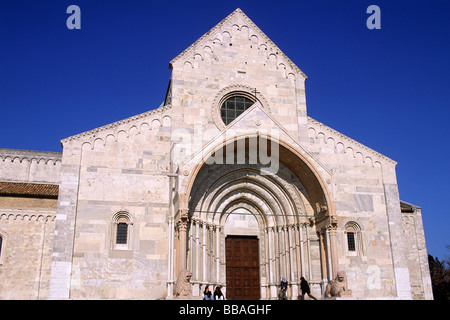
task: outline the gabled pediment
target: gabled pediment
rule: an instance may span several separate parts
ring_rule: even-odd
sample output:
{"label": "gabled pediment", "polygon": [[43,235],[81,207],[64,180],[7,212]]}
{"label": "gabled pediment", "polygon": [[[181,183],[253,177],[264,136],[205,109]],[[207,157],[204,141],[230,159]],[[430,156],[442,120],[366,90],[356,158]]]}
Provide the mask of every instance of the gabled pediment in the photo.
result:
{"label": "gabled pediment", "polygon": [[170,113],[172,106],[168,105],[161,106],[155,109],[112,123],[84,132],[78,134],[61,140],[62,146],[71,141],[77,141],[82,144],[89,144],[93,150],[95,142],[105,145],[107,138],[117,141],[117,138],[120,132],[124,133],[128,137],[134,132],[140,133],[143,128],[153,129],[157,129],[163,126],[167,127],[170,126],[171,120]]}
{"label": "gabled pediment", "polygon": [[251,47],[256,50],[263,50],[269,62],[274,64],[276,68],[283,69],[286,76],[289,74],[300,75],[306,79],[306,76],[265,34],[239,7],[190,46],[171,61],[169,67],[172,69],[177,63],[193,65],[203,62],[205,53],[212,54],[216,54],[218,50],[221,50],[227,47],[239,45],[234,39],[239,32],[240,37],[245,37],[248,43],[244,43],[246,47]]}
{"label": "gabled pediment", "polygon": [[326,144],[333,146],[336,149],[337,153],[347,153],[351,154],[353,158],[358,158],[361,162],[369,164],[371,166],[380,166],[384,164],[396,166],[397,162],[378,152],[337,131],[310,117],[308,117],[308,131],[310,138],[317,140],[317,143]]}
{"label": "gabled pediment", "polygon": [[252,137],[262,137],[271,140],[277,144],[282,144],[296,150],[301,154],[303,158],[313,162],[323,176],[330,178],[332,175],[331,171],[312,154],[280,123],[275,119],[273,115],[269,112],[257,101],[253,106],[248,109],[219,133],[210,139],[203,139],[206,143],[197,145],[197,148],[192,154],[187,156],[184,161],[179,162],[180,169],[184,172],[190,172],[193,168],[199,164],[207,161],[215,151],[220,149],[229,142]]}

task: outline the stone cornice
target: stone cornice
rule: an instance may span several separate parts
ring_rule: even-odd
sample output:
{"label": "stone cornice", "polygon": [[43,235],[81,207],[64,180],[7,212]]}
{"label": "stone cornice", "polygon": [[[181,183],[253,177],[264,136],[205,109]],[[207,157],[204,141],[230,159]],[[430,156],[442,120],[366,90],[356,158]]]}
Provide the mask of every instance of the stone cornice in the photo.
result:
{"label": "stone cornice", "polygon": [[100,132],[117,127],[121,125],[136,121],[137,120],[142,119],[146,117],[158,114],[171,109],[172,105],[166,105],[153,110],[148,111],[128,118],[106,125],[66,138],[60,141],[63,144],[75,140],[84,138],[88,138]]}
{"label": "stone cornice", "polygon": [[0,220],[10,220],[41,221],[54,221],[56,214],[56,210],[54,211],[35,209],[12,209],[0,208]]}
{"label": "stone cornice", "polygon": [[43,161],[47,163],[51,160],[55,165],[58,160],[60,162],[62,157],[62,153],[58,152],[38,151],[27,150],[13,149],[0,148],[0,161],[8,159],[12,162],[17,159],[21,162],[25,159],[29,161],[34,160],[38,162]]}
{"label": "stone cornice", "polygon": [[321,131],[327,138],[331,136],[334,138],[340,139],[334,142],[339,143],[343,143],[347,142],[354,146],[355,146],[367,153],[375,157],[380,160],[383,160],[396,166],[397,162],[387,157],[364,145],[335,130],[312,118],[308,116],[308,128],[319,129],[321,130],[318,133],[316,130],[316,135]]}

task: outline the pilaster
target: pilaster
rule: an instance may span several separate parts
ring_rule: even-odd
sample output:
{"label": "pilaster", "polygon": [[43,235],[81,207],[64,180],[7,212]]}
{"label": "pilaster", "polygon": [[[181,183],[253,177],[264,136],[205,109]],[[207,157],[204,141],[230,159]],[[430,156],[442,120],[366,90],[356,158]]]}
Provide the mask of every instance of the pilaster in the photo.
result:
{"label": "pilaster", "polygon": [[81,146],[73,145],[68,145],[64,147],[62,159],[61,178],[61,183],[59,187],[59,193],[55,226],[53,247],[49,294],[49,299],[70,299],[70,288],[75,229],[78,197],[78,193],[82,153]]}
{"label": "pilaster", "polygon": [[409,272],[406,253],[407,251],[405,240],[403,232],[400,203],[398,188],[397,184],[389,183],[385,183],[384,187],[386,202],[386,207],[391,244],[392,252],[392,257],[394,272],[395,282],[397,293],[397,297],[401,299],[411,299],[411,289]]}

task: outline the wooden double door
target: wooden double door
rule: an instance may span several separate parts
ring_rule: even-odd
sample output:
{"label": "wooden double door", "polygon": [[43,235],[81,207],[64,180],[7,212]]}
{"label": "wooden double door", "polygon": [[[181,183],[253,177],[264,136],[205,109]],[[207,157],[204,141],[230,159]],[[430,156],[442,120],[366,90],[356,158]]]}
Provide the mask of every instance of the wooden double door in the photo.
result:
{"label": "wooden double door", "polygon": [[260,299],[260,282],[258,241],[257,237],[241,236],[226,236],[226,271],[227,299],[236,300],[256,300]]}

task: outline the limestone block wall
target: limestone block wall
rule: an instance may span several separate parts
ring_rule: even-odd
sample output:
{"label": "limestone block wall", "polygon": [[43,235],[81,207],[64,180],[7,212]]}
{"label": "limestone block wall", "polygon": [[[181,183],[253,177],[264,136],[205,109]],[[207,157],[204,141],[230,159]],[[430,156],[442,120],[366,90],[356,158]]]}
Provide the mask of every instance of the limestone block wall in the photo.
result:
{"label": "limestone block wall", "polygon": [[192,131],[196,123],[201,121],[201,129],[204,136],[202,142],[207,142],[225,128],[220,115],[220,109],[223,97],[232,92],[237,91],[244,92],[250,97],[259,101],[265,109],[273,113],[275,118],[288,130],[298,136],[306,136],[306,106],[304,82],[306,77],[257,26],[238,9],[225,19],[177,57],[171,61],[172,75],[172,103],[175,109],[173,123],[178,127],[184,127]]}
{"label": "limestone block wall", "polygon": [[[66,192],[64,181],[65,174],[75,174],[77,180],[76,187],[67,190],[67,199],[60,198],[58,215],[66,203],[71,203],[70,215],[60,217],[62,221],[73,219],[73,257],[63,263],[71,263],[70,288],[64,289],[64,285],[58,277],[68,277],[56,264],[52,271],[55,278],[52,297],[57,298],[63,295],[72,299],[159,299],[167,296],[167,291],[169,248],[169,223],[170,137],[170,118],[160,122],[160,113],[155,117],[152,112],[153,117],[143,117],[140,124],[135,121],[114,124],[98,132],[90,132],[83,137],[65,140],[65,150],[71,158],[70,149],[74,150],[74,170],[62,171],[63,181],[60,192]],[[117,225],[115,218],[119,214],[125,214],[129,219],[128,243],[124,246],[116,246],[115,229]],[[70,239],[60,240],[70,247]],[[61,224],[62,230],[71,226]],[[55,240],[55,248],[60,245]],[[60,232],[57,224],[56,233]]]}
{"label": "limestone block wall", "polygon": [[[424,234],[417,228],[405,227],[405,219],[400,211],[400,203],[395,172],[395,162],[343,135],[309,117],[308,131],[310,140],[309,149],[316,158],[330,169],[333,175],[333,192],[336,203],[336,214],[338,218],[338,226],[336,232],[338,246],[339,268],[347,272],[348,278],[355,296],[368,298],[385,297],[395,297],[405,299],[424,297],[422,277],[422,269],[417,266],[424,262],[416,247],[408,248],[409,243],[416,243],[417,235]],[[347,226],[354,227],[356,236],[356,250],[351,252],[348,248]]]}
{"label": "limestone block wall", "polygon": [[[3,242],[0,258],[0,298],[15,299],[158,299],[170,296],[176,269],[177,246],[174,213],[181,207],[176,188],[185,189],[192,173],[200,163],[193,160],[193,155],[227,137],[220,113],[221,103],[234,91],[258,101],[255,108],[246,113],[234,127],[248,133],[273,129],[272,138],[279,136],[314,166],[329,197],[328,210],[336,213],[337,226],[300,234],[308,249],[308,271],[314,295],[319,295],[326,265],[331,266],[330,257],[323,254],[331,236],[336,236],[337,252],[332,252],[333,264],[337,256],[338,269],[346,271],[354,298],[429,298],[431,293],[421,213],[402,215],[395,172],[395,162],[307,116],[304,84],[306,76],[239,8],[170,62],[172,74],[170,92],[171,102],[160,108],[62,140],[64,151],[60,153],[0,149],[0,181],[59,184],[59,196],[57,200],[0,197],[0,232]],[[115,242],[119,218],[127,221],[127,243],[119,245]],[[348,232],[354,233],[356,247],[350,250]],[[230,226],[241,232],[241,221],[230,221]],[[170,155],[179,144],[187,149],[177,149],[178,162]],[[311,206],[322,204],[312,201]],[[267,240],[263,235],[260,244]]]}
{"label": "limestone block wall", "polygon": [[[51,258],[53,238],[55,210],[49,210],[41,208],[24,208],[20,209],[6,208],[0,206],[0,235],[2,238],[2,245],[0,255],[0,299],[46,299],[48,295],[50,274]],[[23,203],[22,199],[8,199],[9,204],[15,202],[15,206],[19,202]]]}
{"label": "limestone block wall", "polygon": [[[0,236],[2,240],[0,255],[0,299],[44,299],[48,297],[53,239],[57,200],[52,198],[1,194],[0,199]],[[61,165],[61,153],[7,149],[0,149],[0,181],[10,183],[59,184]]]}
{"label": "limestone block wall", "polygon": [[406,213],[402,212],[402,221],[404,233],[408,240],[407,247],[407,254],[408,267],[410,271],[410,281],[413,299],[432,299],[431,277],[429,272],[428,257],[425,240],[421,212],[421,208],[416,208],[410,212]]}

